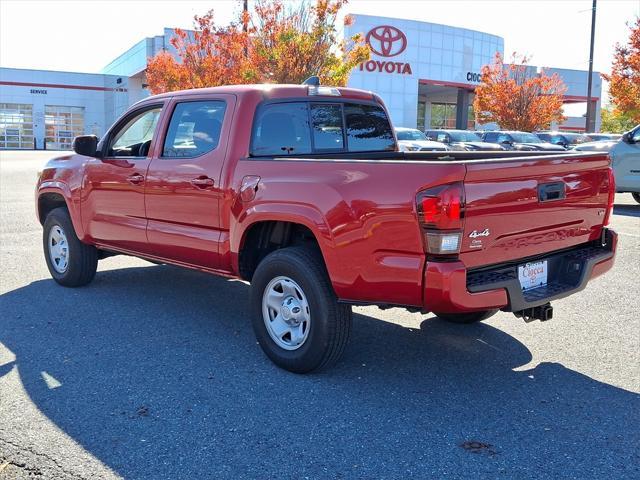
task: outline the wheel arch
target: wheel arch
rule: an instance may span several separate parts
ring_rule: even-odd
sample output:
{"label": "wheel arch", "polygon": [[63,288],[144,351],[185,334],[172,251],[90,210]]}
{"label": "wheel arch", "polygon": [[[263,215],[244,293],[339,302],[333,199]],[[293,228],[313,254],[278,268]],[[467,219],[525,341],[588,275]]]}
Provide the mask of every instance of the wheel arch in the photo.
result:
{"label": "wheel arch", "polygon": [[329,273],[333,257],[333,240],[328,226],[317,210],[309,209],[314,214],[310,215],[308,210],[305,215],[294,215],[290,212],[284,213],[272,212],[256,213],[239,224],[240,226],[232,237],[232,251],[237,252],[234,256],[234,269],[244,279],[249,281],[260,261],[271,252],[283,247],[305,244],[317,248]]}
{"label": "wheel arch", "polygon": [[77,236],[82,240],[84,236],[84,232],[80,216],[80,210],[79,205],[75,205],[72,199],[70,188],[66,184],[59,182],[51,182],[51,184],[39,188],[36,201],[36,211],[39,223],[43,225],[49,213],[56,208],[62,207],[67,209],[71,218],[72,223]]}

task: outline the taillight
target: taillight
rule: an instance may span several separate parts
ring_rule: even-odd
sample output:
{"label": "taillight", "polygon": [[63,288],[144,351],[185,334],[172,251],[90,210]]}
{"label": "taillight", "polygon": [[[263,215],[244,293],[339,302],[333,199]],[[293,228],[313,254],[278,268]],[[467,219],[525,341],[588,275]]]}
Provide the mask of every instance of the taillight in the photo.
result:
{"label": "taillight", "polygon": [[615,184],[615,180],[614,173],[612,167],[609,167],[608,172],[608,204],[604,219],[603,226],[607,226],[609,224],[610,216],[614,207],[616,189]]}
{"label": "taillight", "polygon": [[424,242],[427,253],[437,255],[449,255],[459,253],[463,226],[463,215],[464,193],[463,186],[461,182],[444,185],[419,192],[416,199],[419,220],[424,234]]}

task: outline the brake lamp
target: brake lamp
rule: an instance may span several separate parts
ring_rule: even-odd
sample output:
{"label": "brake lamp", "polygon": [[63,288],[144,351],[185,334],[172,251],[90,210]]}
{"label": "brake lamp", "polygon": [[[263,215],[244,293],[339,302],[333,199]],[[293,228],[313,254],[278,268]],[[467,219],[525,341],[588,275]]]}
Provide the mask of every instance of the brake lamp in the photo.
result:
{"label": "brake lamp", "polygon": [[614,173],[612,167],[609,167],[608,172],[608,204],[603,223],[603,226],[607,226],[609,224],[611,213],[614,207],[615,197],[616,190]]}
{"label": "brake lamp", "polygon": [[448,255],[460,253],[463,222],[463,211],[464,195],[462,182],[450,184],[436,187],[420,192],[417,196],[417,207],[419,220],[424,234],[424,242],[427,253],[435,255]]}

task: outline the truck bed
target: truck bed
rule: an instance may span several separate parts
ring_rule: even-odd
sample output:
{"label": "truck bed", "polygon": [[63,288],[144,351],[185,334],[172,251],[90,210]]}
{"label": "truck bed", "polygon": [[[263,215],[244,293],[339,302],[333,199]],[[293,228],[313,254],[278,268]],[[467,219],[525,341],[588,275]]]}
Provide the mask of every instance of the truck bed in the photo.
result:
{"label": "truck bed", "polygon": [[[604,153],[588,154],[502,151],[494,152],[389,152],[244,158],[234,167],[233,189],[239,189],[244,176],[251,175],[261,177],[255,200],[250,205],[254,220],[261,218],[256,212],[280,212],[282,218],[301,222],[317,234],[335,291],[340,298],[355,301],[411,305],[423,305],[423,273],[428,260],[416,211],[416,195],[427,188],[462,181],[466,198],[463,205],[464,229],[459,260],[469,269],[492,265],[563,249],[596,240],[601,233],[608,200],[609,159]],[[230,228],[230,250],[240,248],[241,232],[245,230],[244,211],[238,210]],[[538,196],[538,186],[548,184],[561,184],[565,197],[542,202]],[[485,236],[471,235],[486,232]]]}

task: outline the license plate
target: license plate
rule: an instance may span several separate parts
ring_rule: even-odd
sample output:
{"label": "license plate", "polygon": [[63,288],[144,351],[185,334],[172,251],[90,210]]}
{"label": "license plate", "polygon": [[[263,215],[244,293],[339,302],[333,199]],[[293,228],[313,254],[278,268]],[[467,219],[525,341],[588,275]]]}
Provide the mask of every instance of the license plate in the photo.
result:
{"label": "license plate", "polygon": [[518,266],[518,273],[519,281],[523,291],[547,285],[547,277],[548,269],[546,260],[543,261],[533,262]]}

